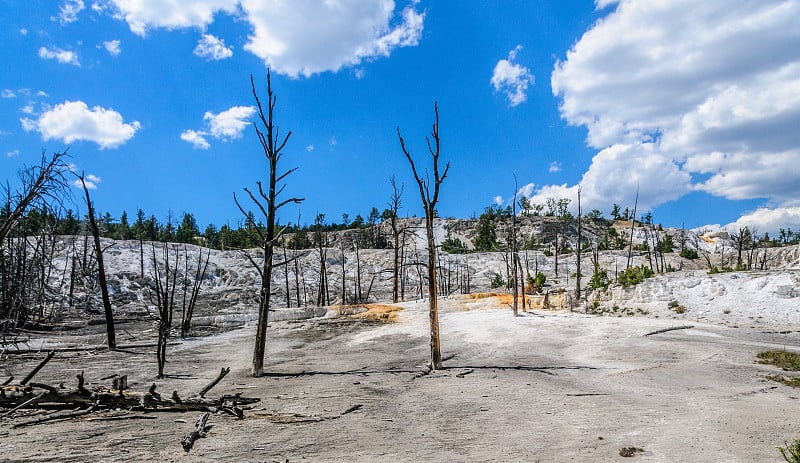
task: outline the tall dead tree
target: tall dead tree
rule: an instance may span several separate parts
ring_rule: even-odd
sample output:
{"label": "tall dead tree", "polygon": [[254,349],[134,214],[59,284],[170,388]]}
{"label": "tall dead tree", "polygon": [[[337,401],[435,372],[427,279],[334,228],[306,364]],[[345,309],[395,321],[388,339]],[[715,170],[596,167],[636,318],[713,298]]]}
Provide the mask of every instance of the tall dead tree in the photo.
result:
{"label": "tall dead tree", "polygon": [[518,234],[517,225],[517,211],[516,207],[518,191],[518,183],[516,173],[514,173],[514,195],[512,203],[512,223],[510,249],[512,256],[511,262],[513,301],[513,313],[515,317],[518,316],[518,301],[519,297],[518,276],[518,261],[517,238]]}
{"label": "tall dead tree", "polygon": [[578,304],[580,303],[581,293],[581,259],[582,237],[582,220],[581,197],[581,186],[578,186],[577,195],[577,211],[578,229],[577,248],[576,255],[577,253],[576,272],[576,300]]}
{"label": "tall dead tree", "polygon": [[104,265],[103,254],[104,250],[100,241],[100,232],[95,217],[95,211],[82,173],[79,177],[85,194],[85,200],[87,205],[89,222],[94,241],[95,252],[98,269],[98,277],[104,309],[107,332],[107,338],[108,346],[111,350],[116,348],[115,329],[112,309],[108,291]]}
{"label": "tall dead tree", "polygon": [[50,202],[61,203],[61,198],[68,193],[68,184],[65,174],[69,169],[65,161],[68,152],[55,153],[49,160],[42,154],[41,162],[37,165],[24,168],[18,173],[22,186],[18,191],[12,192],[8,186],[4,187],[7,198],[6,206],[7,214],[0,214],[0,242],[2,242],[18,222],[30,208],[38,205],[43,206]]}
{"label": "tall dead tree", "polygon": [[438,103],[434,103],[435,117],[430,137],[426,137],[427,146],[433,162],[433,185],[431,185],[431,179],[427,172],[424,178],[420,176],[410,153],[406,148],[399,126],[397,132],[401,148],[411,167],[414,178],[418,185],[425,214],[425,220],[428,255],[427,268],[428,274],[429,315],[431,339],[430,343],[431,351],[431,370],[441,370],[441,354],[439,330],[436,271],[436,246],[433,226],[436,213],[436,205],[439,199],[440,186],[446,177],[450,167],[449,161],[445,166],[444,170],[440,171],[439,166],[440,148]]}
{"label": "tall dead tree", "polygon": [[[286,186],[279,183],[297,169],[293,168],[281,174],[277,173],[278,163],[283,155],[283,150],[291,135],[291,131],[281,138],[273,120],[276,97],[271,86],[271,73],[267,70],[267,94],[268,98],[266,112],[258,96],[252,74],[250,77],[252,93],[258,109],[258,116],[264,131],[259,128],[257,121],[253,124],[268,164],[268,181],[265,189],[261,181],[255,182],[258,188],[256,194],[247,188],[243,188],[265,219],[265,224],[262,228],[255,223],[248,223],[257,233],[260,247],[263,252],[263,261],[257,262],[251,254],[244,253],[259,273],[260,281],[259,314],[253,356],[252,374],[256,377],[263,376],[263,366],[266,347],[266,333],[269,317],[272,273],[274,265],[273,260],[275,242],[283,232],[275,229],[277,211],[287,204],[303,202],[302,198],[291,197],[278,202],[278,198]],[[250,222],[254,221],[254,215],[246,212],[234,193],[234,199],[239,209]]]}
{"label": "tall dead tree", "polygon": [[639,190],[639,186],[637,182],[637,187],[634,206],[633,211],[633,216],[631,220],[631,228],[629,242],[629,247],[627,259],[626,269],[631,267],[632,254],[633,250],[633,237],[636,220],[636,214],[638,203]]}
{"label": "tall dead tree", "polygon": [[399,190],[394,176],[391,176],[390,181],[393,191],[390,197],[389,206],[388,210],[390,215],[389,220],[392,232],[393,246],[393,263],[392,286],[392,302],[397,303],[399,299],[399,280],[401,253],[402,248],[400,234],[405,232],[398,227],[398,212],[400,208],[404,186],[401,185]]}
{"label": "tall dead tree", "polygon": [[[166,362],[166,351],[172,328],[172,324],[175,305],[175,294],[177,287],[178,271],[180,260],[180,256],[177,244],[161,243],[161,261],[157,257],[155,244],[151,243],[152,253],[152,276],[155,286],[154,292],[156,296],[153,300],[157,309],[155,316],[158,325],[157,334],[157,349],[156,353],[158,369],[158,378],[164,378],[164,370]],[[184,260],[188,257],[184,252]]]}

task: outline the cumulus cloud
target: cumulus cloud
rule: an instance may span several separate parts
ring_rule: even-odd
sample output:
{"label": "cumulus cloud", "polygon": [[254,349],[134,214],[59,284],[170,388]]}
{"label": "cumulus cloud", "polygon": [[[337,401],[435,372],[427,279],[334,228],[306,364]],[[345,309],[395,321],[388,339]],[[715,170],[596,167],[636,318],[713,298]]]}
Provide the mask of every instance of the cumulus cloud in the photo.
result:
{"label": "cumulus cloud", "polygon": [[19,31],[20,34],[24,36],[26,36],[28,34],[28,30],[25,28],[20,28]]}
{"label": "cumulus cloud", "polygon": [[315,150],[315,146],[312,144],[310,144],[306,146],[306,151],[309,152],[313,152]]}
{"label": "cumulus cloud", "polygon": [[58,47],[48,48],[43,46],[38,49],[38,56],[43,59],[56,59],[59,63],[66,64],[71,64],[75,66],[80,66],[77,53],[59,48]]}
{"label": "cumulus cloud", "polygon": [[193,27],[203,29],[212,22],[215,14],[221,12],[231,14],[237,11],[239,0],[174,0],[170,1],[154,0],[140,0],[136,1],[122,0],[105,0],[92,6],[95,11],[111,11],[115,18],[126,21],[131,31],[139,36],[146,36],[148,29],[161,28],[169,29],[188,28]]}
{"label": "cumulus cloud", "polygon": [[37,130],[42,136],[43,140],[57,139],[69,144],[75,141],[90,141],[98,144],[101,149],[115,148],[130,140],[141,127],[140,123],[136,121],[125,123],[121,114],[111,109],[95,106],[90,109],[87,104],[82,101],[66,101],[44,112],[35,120],[27,118],[20,119],[23,129],[27,131]]}
{"label": "cumulus cloud", "polygon": [[225,141],[241,138],[243,131],[250,123],[249,119],[256,111],[256,107],[252,106],[235,106],[216,114],[210,111],[205,112],[203,119],[206,125],[206,129],[197,131],[189,129],[184,131],[181,135],[181,139],[193,144],[195,149],[207,149],[211,146],[206,137],[210,136]]}
{"label": "cumulus cloud", "polygon": [[119,40],[113,40],[109,41],[103,41],[103,48],[109,53],[113,56],[117,56],[122,52],[120,47],[121,41]]}
{"label": "cumulus cloud", "polygon": [[180,138],[185,141],[191,143],[195,149],[201,149],[205,150],[210,148],[210,144],[205,137],[208,133],[195,131],[195,130],[188,129],[181,133]]}
{"label": "cumulus cloud", "polygon": [[[84,176],[84,182],[87,189],[92,190],[96,190],[98,185],[102,180],[101,178],[92,174],[88,174]],[[83,184],[80,179],[77,179],[72,182],[72,185],[78,188],[83,188]]]}
{"label": "cumulus cloud", "polygon": [[215,137],[221,139],[233,139],[240,138],[244,129],[250,124],[249,118],[255,113],[256,109],[254,106],[235,106],[216,114],[210,111],[205,112],[203,120],[208,123],[210,134]]}
{"label": "cumulus cloud", "polygon": [[677,0],[662,2],[596,0],[597,8],[613,7],[613,11],[593,25],[568,52],[565,60],[556,63],[551,79],[553,94],[560,99],[560,115],[571,124],[588,128],[587,143],[599,151],[582,180],[584,196],[599,199],[600,191],[611,194],[601,207],[612,203],[631,204],[635,193],[631,179],[639,182],[651,208],[696,189],[729,199],[763,199],[778,206],[800,194],[800,170],[792,167],[791,160],[800,158],[800,140],[796,135],[800,122],[800,29],[800,1],[772,0],[741,2]]}
{"label": "cumulus cloud", "polygon": [[195,55],[208,60],[220,60],[232,57],[233,56],[233,52],[231,48],[225,46],[224,40],[218,38],[210,34],[204,34],[193,51]]}
{"label": "cumulus cloud", "polygon": [[552,161],[549,166],[548,168],[548,172],[551,173],[556,173],[561,171],[562,169],[561,163],[556,161]]}
{"label": "cumulus cloud", "polygon": [[15,98],[16,94],[13,90],[9,89],[2,89],[2,91],[0,91],[0,97],[5,98]]}
{"label": "cumulus cloud", "polygon": [[534,84],[534,77],[528,68],[515,63],[516,54],[523,48],[519,45],[509,52],[507,59],[502,59],[498,61],[495,67],[490,81],[496,91],[503,92],[506,96],[511,106],[516,106],[526,101],[527,97],[527,90],[529,86]]}
{"label": "cumulus cloud", "polygon": [[203,30],[214,21],[214,16],[219,13],[235,14],[248,22],[253,29],[244,48],[260,58],[276,72],[293,77],[306,76],[328,71],[337,71],[344,66],[351,66],[373,58],[390,55],[395,48],[416,46],[422,34],[425,14],[415,9],[416,2],[396,14],[394,0],[352,0],[345,2],[298,0],[287,2],[280,0],[177,0],[166,2],[159,0],[141,0],[134,2],[123,0],[106,0],[105,4],[116,18],[126,21],[134,33],[144,36],[149,29],[158,28],[172,29],[193,27]]}
{"label": "cumulus cloud", "polygon": [[746,226],[761,233],[768,233],[772,234],[774,239],[781,228],[798,230],[800,227],[800,207],[784,207],[782,208],[761,208],[743,215],[736,221],[726,225],[723,228],[730,231],[736,231]]}
{"label": "cumulus cloud", "polygon": [[10,158],[13,157],[17,157],[20,153],[21,152],[17,149],[13,149],[15,150],[7,151],[6,156]]}
{"label": "cumulus cloud", "polygon": [[77,16],[85,7],[83,0],[66,0],[60,7],[59,17],[58,18],[61,24],[68,24],[77,21]]}

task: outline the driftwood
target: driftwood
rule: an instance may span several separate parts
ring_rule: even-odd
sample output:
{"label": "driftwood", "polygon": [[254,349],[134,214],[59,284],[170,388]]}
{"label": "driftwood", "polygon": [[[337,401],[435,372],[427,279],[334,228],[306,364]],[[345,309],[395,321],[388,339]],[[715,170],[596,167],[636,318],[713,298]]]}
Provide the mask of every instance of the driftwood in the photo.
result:
{"label": "driftwood", "polygon": [[210,415],[211,414],[205,411],[197,421],[195,425],[195,429],[185,436],[182,441],[182,446],[185,452],[189,452],[193,446],[196,440],[202,437],[206,437],[207,433],[211,426],[207,426],[207,421]]}
{"label": "driftwood", "polygon": [[[156,384],[151,385],[147,392],[134,392],[123,389],[111,389],[101,386],[90,390],[85,387],[83,373],[77,375],[77,388],[70,389],[39,383],[5,385],[0,388],[0,407],[11,409],[0,417],[9,416],[20,409],[34,407],[61,410],[73,410],[77,407],[86,407],[89,412],[93,411],[114,409],[118,408],[144,412],[165,411],[183,412],[188,411],[208,411],[213,412],[222,411],[240,418],[244,416],[240,406],[259,402],[258,398],[241,397],[241,393],[224,395],[212,399],[203,396],[223,378],[229,369],[223,369],[219,376],[201,391],[203,395],[181,398],[175,390],[170,397],[164,397],[156,391]],[[40,367],[36,368],[26,379],[30,379]]]}
{"label": "driftwood", "polygon": [[644,334],[644,336],[648,336],[652,335],[659,334],[671,331],[687,329],[695,328],[694,327],[693,325],[681,325],[683,326],[678,326],[666,328],[654,331]]}

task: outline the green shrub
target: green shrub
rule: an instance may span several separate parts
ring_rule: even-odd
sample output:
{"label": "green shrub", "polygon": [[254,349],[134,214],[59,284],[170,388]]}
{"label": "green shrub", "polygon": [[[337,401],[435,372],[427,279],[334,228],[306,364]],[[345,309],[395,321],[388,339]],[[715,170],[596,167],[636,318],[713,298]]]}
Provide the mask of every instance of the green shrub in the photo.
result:
{"label": "green shrub", "polygon": [[654,276],[654,272],[650,268],[643,265],[636,267],[629,267],[619,274],[618,281],[623,287],[627,287],[634,286],[642,282],[647,278]]}
{"label": "green shrub", "polygon": [[679,255],[684,258],[693,260],[699,258],[699,256],[696,250],[688,248],[684,248],[680,253]]}
{"label": "green shrub", "polygon": [[499,288],[505,285],[506,283],[501,275],[497,273],[495,273],[490,283],[490,287],[493,289]]}
{"label": "green shrub", "polygon": [[606,270],[599,267],[599,265],[595,265],[594,273],[589,281],[588,286],[591,289],[596,290],[601,288],[606,291],[611,283],[611,279],[610,279]]}

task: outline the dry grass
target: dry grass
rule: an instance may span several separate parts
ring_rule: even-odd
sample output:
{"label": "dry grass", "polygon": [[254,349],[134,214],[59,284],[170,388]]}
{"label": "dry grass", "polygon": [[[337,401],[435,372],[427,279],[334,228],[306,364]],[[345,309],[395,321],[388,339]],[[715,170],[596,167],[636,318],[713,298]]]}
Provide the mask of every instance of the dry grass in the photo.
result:
{"label": "dry grass", "polygon": [[800,371],[800,354],[784,351],[767,351],[757,354],[760,363],[774,365],[786,371]]}
{"label": "dry grass", "polygon": [[503,296],[503,294],[501,293],[490,292],[486,292],[484,293],[471,293],[466,295],[467,298],[474,300],[484,299],[486,298]]}
{"label": "dry grass", "polygon": [[348,315],[352,318],[356,318],[373,321],[382,321],[391,322],[395,321],[398,313],[404,309],[401,306],[385,304],[363,304],[365,305],[351,306],[346,306],[344,307],[363,308],[367,311],[355,311]]}
{"label": "dry grass", "polygon": [[784,384],[784,385],[796,388],[800,388],[800,378],[796,377],[787,376],[779,375],[771,375],[766,377],[767,379]]}

